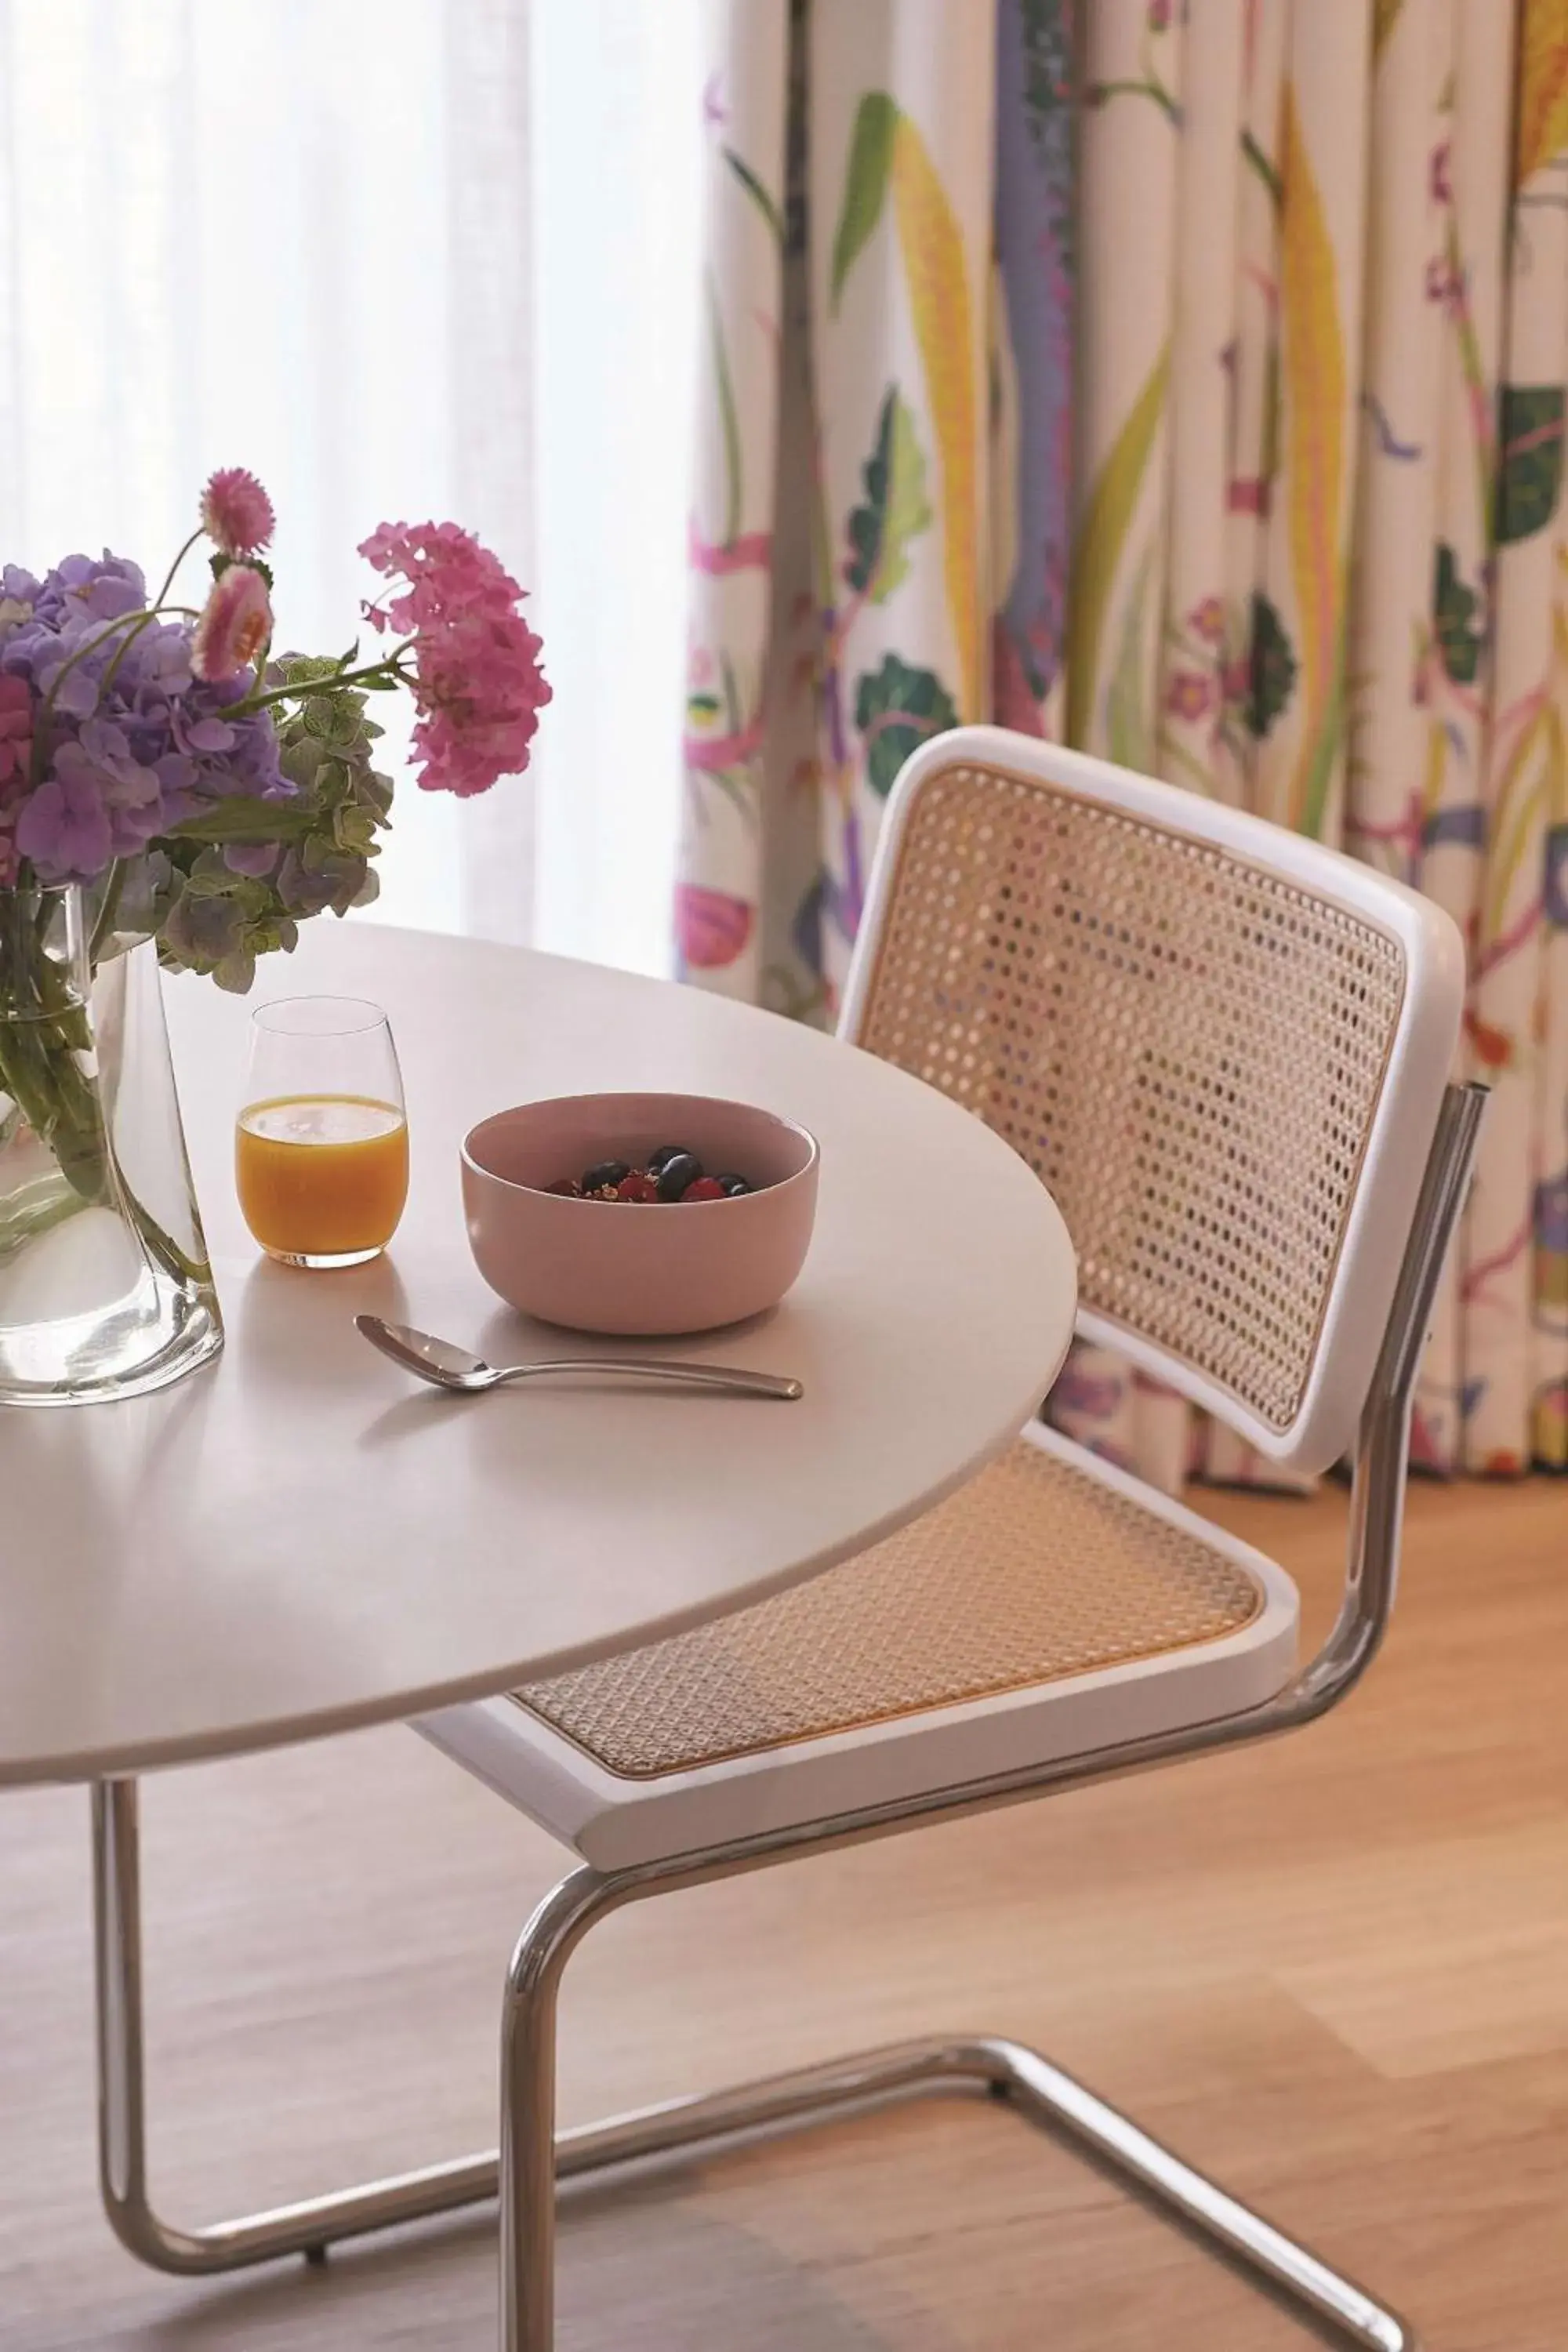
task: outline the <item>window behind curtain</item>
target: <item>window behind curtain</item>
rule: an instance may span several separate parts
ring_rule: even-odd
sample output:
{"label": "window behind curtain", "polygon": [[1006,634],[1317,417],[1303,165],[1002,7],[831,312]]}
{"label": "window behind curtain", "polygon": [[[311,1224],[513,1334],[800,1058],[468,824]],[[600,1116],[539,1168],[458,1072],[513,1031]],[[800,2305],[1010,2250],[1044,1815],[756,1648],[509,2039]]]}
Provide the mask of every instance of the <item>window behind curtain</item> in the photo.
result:
{"label": "window behind curtain", "polygon": [[[695,0],[0,0],[0,555],[36,567],[106,542],[157,572],[189,528],[201,479],[216,463],[250,465],[277,504],[279,642],[335,653],[351,642],[368,580],[353,545],[378,520],[451,515],[485,537],[531,587],[555,690],[530,778],[463,808],[403,785],[377,913],[394,920],[517,938],[654,970],[664,968],[678,774],[686,459],[696,320],[700,85]],[[381,699],[395,770],[407,743],[407,705]]]}

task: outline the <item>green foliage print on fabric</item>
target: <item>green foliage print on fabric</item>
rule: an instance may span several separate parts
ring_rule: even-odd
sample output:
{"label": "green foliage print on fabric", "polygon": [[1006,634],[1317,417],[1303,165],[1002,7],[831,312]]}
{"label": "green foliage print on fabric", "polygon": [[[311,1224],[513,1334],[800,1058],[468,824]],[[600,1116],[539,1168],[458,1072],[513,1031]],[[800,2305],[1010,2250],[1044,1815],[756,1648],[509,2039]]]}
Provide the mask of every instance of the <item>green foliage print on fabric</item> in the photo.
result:
{"label": "green foliage print on fabric", "polygon": [[1266,594],[1254,591],[1252,601],[1251,650],[1249,667],[1249,689],[1244,716],[1248,731],[1258,740],[1265,737],[1290,700],[1298,677],[1298,660],[1277,608]]}
{"label": "green foliage print on fabric", "polygon": [[1454,549],[1447,542],[1438,542],[1434,587],[1434,617],[1436,640],[1444,671],[1454,684],[1473,686],[1479,674],[1484,635],[1478,620],[1481,597],[1461,578]]}
{"label": "green foliage print on fabric", "polygon": [[856,685],[855,720],[864,741],[868,782],[879,797],[886,797],[906,759],[929,738],[958,724],[957,706],[932,670],[906,664],[897,655],[888,654],[876,672],[862,675]]}
{"label": "green foliage print on fabric", "polygon": [[1169,367],[1168,347],[1160,355],[1105,457],[1086,504],[1074,549],[1068,625],[1068,741],[1081,746],[1087,744],[1099,682],[1100,646],[1123,547],[1164,409]]}
{"label": "green foliage print on fabric", "polygon": [[1500,461],[1497,494],[1497,541],[1507,544],[1536,534],[1550,523],[1561,492],[1563,467],[1564,388],[1559,384],[1501,387],[1500,400]]}
{"label": "green foliage print on fabric", "polygon": [[784,241],[784,222],[777,203],[752,169],[732,148],[726,146],[721,150],[724,162],[759,212],[771,233],[783,247]]}
{"label": "green foliage print on fabric", "polygon": [[885,91],[869,91],[862,97],[855,121],[842,201],[833,247],[830,289],[830,311],[836,315],[844,284],[853,263],[877,226],[885,199],[900,111],[895,102]]}
{"label": "green foliage print on fabric", "polygon": [[1152,542],[1141,559],[1123,612],[1119,647],[1106,689],[1106,750],[1111,761],[1140,772],[1149,772],[1154,765],[1153,730],[1149,703],[1145,621],[1156,550]]}
{"label": "green foliage print on fabric", "polygon": [[740,423],[725,337],[722,307],[716,281],[710,276],[707,288],[709,339],[722,435],[725,466],[725,495],[724,525],[721,546],[732,548],[738,536],[742,508],[742,452]]}
{"label": "green foliage print on fabric", "polygon": [[880,408],[876,446],[862,470],[866,497],[849,514],[847,530],[851,551],[845,564],[845,578],[851,590],[882,604],[909,573],[908,542],[930,526],[934,517],[926,494],[926,464],[917,438],[913,414],[894,385],[889,385]]}

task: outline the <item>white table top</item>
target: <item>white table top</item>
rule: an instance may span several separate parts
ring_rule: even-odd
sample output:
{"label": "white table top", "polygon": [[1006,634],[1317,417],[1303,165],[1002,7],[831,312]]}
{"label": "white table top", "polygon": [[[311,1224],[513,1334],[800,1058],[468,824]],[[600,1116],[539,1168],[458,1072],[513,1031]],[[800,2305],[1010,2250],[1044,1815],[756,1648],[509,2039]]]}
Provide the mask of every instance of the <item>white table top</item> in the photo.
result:
{"label": "white table top", "polygon": [[[249,1004],[187,978],[167,990],[195,1172],[229,1338],[218,1363],[150,1399],[61,1411],[0,1410],[0,1782],[91,1777],[264,1746],[477,1696],[694,1622],[809,1575],[911,1517],[982,1465],[1020,1428],[1055,1376],[1071,1334],[1076,1268],[1062,1219],[1025,1163],[976,1119],[901,1072],[799,1026],[711,995],[526,952],[323,919],[309,926],[296,958],[266,965],[252,1001],[313,989],[371,995],[389,1009],[404,1064],[414,1153],[410,1208],[386,1259],[352,1273],[295,1272],[261,1260],[237,1216],[230,1154]],[[355,1335],[351,1316],[366,1307],[472,1344],[496,1360],[595,1349],[526,1323],[485,1289],[467,1250],[457,1177],[460,1135],[489,1110],[550,1093],[646,1087],[732,1094],[796,1116],[824,1148],[818,1225],[805,1275],[779,1311],[747,1328],[650,1348],[797,1373],[805,1400],[790,1405],[566,1385],[462,1401],[418,1387]]]}

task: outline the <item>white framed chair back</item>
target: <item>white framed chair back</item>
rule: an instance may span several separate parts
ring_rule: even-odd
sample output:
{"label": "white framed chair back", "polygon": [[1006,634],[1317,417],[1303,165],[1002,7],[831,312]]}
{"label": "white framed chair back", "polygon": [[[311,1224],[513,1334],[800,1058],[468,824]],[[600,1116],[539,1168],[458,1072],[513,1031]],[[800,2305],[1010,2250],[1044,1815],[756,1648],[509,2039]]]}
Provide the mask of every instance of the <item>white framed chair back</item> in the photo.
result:
{"label": "white framed chair back", "polygon": [[909,761],[889,799],[840,1024],[842,1037],[908,1069],[973,1110],[1026,1157],[1060,1206],[1079,1256],[1080,1331],[1111,1343],[1273,1458],[1308,1471],[1327,1467],[1349,1444],[1374,1368],[1458,1039],[1465,988],[1463,941],[1447,914],[1394,880],[1285,829],[1076,752],[994,728],[973,726],[937,737]]}

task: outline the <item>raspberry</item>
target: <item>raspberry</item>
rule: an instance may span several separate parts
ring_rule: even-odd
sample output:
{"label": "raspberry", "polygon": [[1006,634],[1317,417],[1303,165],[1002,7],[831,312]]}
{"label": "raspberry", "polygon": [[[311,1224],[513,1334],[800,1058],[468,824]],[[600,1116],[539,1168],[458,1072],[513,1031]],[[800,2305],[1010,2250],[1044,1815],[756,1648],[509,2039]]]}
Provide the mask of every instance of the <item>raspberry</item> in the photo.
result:
{"label": "raspberry", "polygon": [[656,1202],[658,1198],[657,1184],[652,1177],[644,1170],[635,1169],[628,1171],[615,1188],[615,1198],[620,1201],[644,1204]]}
{"label": "raspberry", "polygon": [[726,1197],[724,1187],[716,1178],[704,1175],[689,1183],[680,1197],[683,1202],[722,1199]]}

